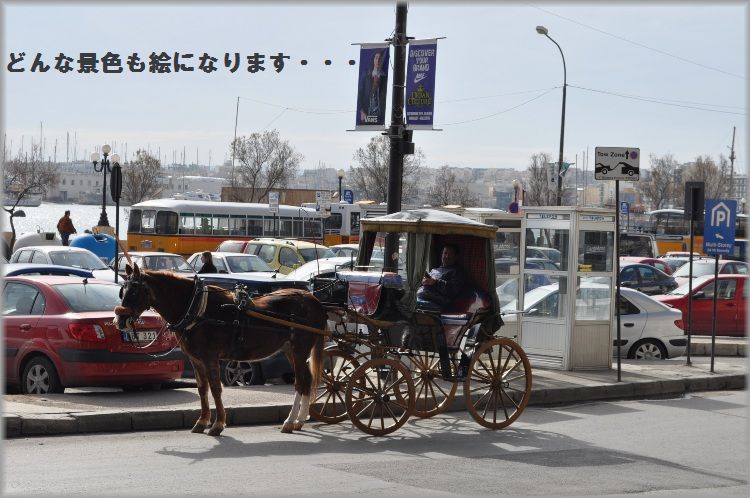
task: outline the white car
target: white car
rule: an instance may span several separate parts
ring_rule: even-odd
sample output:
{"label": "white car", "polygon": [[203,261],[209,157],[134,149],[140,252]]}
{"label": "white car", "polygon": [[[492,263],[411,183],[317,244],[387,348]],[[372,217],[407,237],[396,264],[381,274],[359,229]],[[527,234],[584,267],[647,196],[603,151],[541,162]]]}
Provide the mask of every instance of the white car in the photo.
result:
{"label": "white car", "polygon": [[72,267],[85,269],[91,271],[95,278],[114,282],[115,273],[112,269],[102,262],[100,258],[87,249],[67,246],[54,246],[47,245],[43,246],[28,246],[15,250],[9,262],[14,263],[27,263],[48,264]]}
{"label": "white car", "polygon": [[[211,252],[213,262],[216,267],[217,273],[228,274],[232,274],[239,273],[243,274],[254,273],[261,273],[269,275],[276,273],[268,264],[259,257],[255,255],[232,252]],[[201,270],[203,264],[201,257],[202,252],[197,252],[190,256],[187,261],[190,266],[195,269],[196,272]]]}
{"label": "white car", "polygon": [[359,250],[359,244],[339,244],[330,246],[328,247],[334,252],[335,256],[344,256],[353,258],[356,260]]}
{"label": "white car", "polygon": [[322,258],[305,263],[285,276],[286,279],[297,280],[304,280],[309,281],[314,277],[334,278],[336,270],[343,269],[352,269],[352,264],[356,264],[356,260],[349,257],[341,256],[337,257]]}
{"label": "white car", "polygon": [[[683,329],[682,312],[669,307],[646,295],[633,289],[621,287],[621,356],[633,359],[663,359],[679,357],[685,354],[687,342]],[[526,293],[524,299],[525,316],[541,315],[548,311],[557,316],[556,308],[558,300],[558,284],[553,284],[536,288]],[[601,293],[602,300],[608,300],[612,291],[609,286],[593,283],[588,283],[577,290],[578,298],[585,291],[587,299],[596,299],[596,294]],[[617,355],[616,332],[617,322],[615,314],[612,325],[613,355]],[[501,310],[516,310],[518,305],[515,299],[501,308]],[[515,313],[503,316],[504,321],[516,321]]]}

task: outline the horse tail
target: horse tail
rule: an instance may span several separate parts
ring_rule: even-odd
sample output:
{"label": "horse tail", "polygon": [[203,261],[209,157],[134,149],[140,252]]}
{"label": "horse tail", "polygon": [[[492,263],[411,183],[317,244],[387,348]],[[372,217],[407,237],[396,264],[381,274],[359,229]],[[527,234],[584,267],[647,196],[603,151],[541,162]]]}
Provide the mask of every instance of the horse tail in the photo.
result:
{"label": "horse tail", "polygon": [[316,335],[309,357],[309,368],[312,375],[311,386],[310,393],[311,391],[311,402],[317,398],[317,389],[322,379],[323,363],[323,349],[325,336],[321,335]]}

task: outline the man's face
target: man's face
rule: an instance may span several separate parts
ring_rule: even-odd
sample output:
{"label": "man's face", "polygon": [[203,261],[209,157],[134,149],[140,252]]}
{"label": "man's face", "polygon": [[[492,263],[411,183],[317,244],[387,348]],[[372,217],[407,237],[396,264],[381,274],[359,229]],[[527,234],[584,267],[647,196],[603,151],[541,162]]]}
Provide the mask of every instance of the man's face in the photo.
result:
{"label": "man's face", "polygon": [[442,252],[441,259],[443,266],[453,266],[456,262],[456,255],[455,250],[451,247],[444,247]]}
{"label": "man's face", "polygon": [[379,52],[376,52],[374,55],[373,60],[373,64],[374,68],[379,69],[381,65],[381,56]]}

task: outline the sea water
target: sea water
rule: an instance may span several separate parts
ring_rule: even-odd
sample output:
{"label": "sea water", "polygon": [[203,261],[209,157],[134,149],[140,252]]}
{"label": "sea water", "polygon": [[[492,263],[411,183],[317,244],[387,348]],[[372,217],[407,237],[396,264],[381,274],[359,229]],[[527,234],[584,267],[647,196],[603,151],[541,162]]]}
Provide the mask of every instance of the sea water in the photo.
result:
{"label": "sea water", "polygon": [[[23,210],[26,216],[13,218],[17,236],[25,233],[41,231],[46,232],[57,232],[56,228],[58,220],[63,216],[66,209],[71,211],[70,216],[78,234],[83,234],[86,229],[90,230],[98,224],[102,209],[101,205],[90,205],[64,204],[43,202],[39,207],[20,207],[15,210]],[[120,207],[119,213],[119,238],[123,240],[127,239],[127,227],[130,207]],[[108,205],[106,209],[109,225],[114,228],[116,224],[116,209],[114,205]],[[9,219],[6,213],[3,218],[3,231],[10,231]]]}

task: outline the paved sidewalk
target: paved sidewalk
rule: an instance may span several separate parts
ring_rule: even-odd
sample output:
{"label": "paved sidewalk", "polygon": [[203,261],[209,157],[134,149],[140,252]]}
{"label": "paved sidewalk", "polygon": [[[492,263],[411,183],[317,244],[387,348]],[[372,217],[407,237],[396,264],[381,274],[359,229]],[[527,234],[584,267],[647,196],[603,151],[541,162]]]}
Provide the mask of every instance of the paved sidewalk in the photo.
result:
{"label": "paved sidewalk", "polygon": [[[3,395],[3,415],[6,438],[103,432],[187,429],[192,427],[199,415],[199,401],[194,381],[189,379],[174,383],[173,388],[154,392],[125,392],[115,389],[68,389],[65,394],[45,395]],[[689,392],[734,389],[744,389],[747,366],[746,357],[715,357],[714,372],[710,372],[710,357],[694,356],[691,366],[687,366],[685,357],[672,360],[622,360],[621,381],[617,381],[616,359],[611,370],[563,371],[533,368],[533,384],[530,405],[545,406],[606,400],[669,397],[677,397]],[[289,413],[293,399],[292,385],[280,385],[223,388],[223,398],[228,415],[228,425],[277,424],[282,422]],[[449,411],[461,411],[465,408],[461,387]]]}

